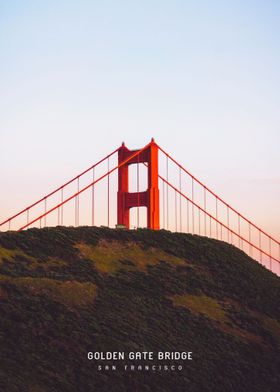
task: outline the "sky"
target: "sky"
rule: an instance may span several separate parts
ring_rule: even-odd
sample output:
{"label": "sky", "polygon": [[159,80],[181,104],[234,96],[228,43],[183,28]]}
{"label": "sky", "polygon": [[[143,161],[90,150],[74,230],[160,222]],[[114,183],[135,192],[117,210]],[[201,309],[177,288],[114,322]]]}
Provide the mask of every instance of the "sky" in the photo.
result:
{"label": "sky", "polygon": [[280,39],[280,2],[275,0],[197,1],[192,0],[90,1],[53,0],[45,1],[0,1],[0,182],[0,221],[39,198],[89,166],[125,141],[129,148],[140,148],[149,142],[152,137],[184,166],[219,195],[258,225],[280,239],[280,156],[279,152],[280,138]]}

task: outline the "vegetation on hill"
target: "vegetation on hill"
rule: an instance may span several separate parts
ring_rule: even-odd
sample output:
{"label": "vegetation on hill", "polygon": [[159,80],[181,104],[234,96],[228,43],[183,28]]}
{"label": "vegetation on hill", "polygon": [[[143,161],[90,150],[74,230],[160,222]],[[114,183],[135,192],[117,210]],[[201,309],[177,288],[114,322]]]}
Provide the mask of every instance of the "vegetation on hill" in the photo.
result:
{"label": "vegetation on hill", "polygon": [[[208,392],[278,391],[280,383],[280,307],[280,279],[235,247],[220,241],[192,235],[142,229],[133,231],[90,227],[69,228],[58,227],[15,232],[0,233],[0,392],[95,392],[149,391],[153,392],[186,391]],[[135,351],[193,351],[193,360],[175,362],[184,366],[183,371],[97,371],[97,362],[87,360],[87,351]]]}

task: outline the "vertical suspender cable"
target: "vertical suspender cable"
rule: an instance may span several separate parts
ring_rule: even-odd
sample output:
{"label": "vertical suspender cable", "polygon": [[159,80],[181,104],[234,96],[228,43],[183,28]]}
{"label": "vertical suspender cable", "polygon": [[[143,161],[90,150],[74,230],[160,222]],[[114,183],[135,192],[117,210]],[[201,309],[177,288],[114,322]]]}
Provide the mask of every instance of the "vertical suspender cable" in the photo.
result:
{"label": "vertical suspender cable", "polygon": [[44,203],[44,212],[45,216],[44,217],[44,227],[46,227],[47,223],[47,218],[46,214],[47,210],[47,199],[45,196]]}
{"label": "vertical suspender cable", "polygon": [[[64,205],[62,205],[61,208],[61,225],[63,225],[63,219],[64,217],[63,214],[64,216],[63,211]],[[64,197],[64,189],[62,186],[61,191],[61,203],[63,203]]]}
{"label": "vertical suspender cable", "polygon": [[199,232],[199,236],[201,233],[201,229],[200,214],[200,209],[198,209],[198,220]]}
{"label": "vertical suspender cable", "polygon": [[[75,199],[75,225],[76,227],[79,226],[79,195],[77,195]],[[77,192],[79,192],[79,187],[80,189],[79,182],[79,176],[77,179]]]}
{"label": "vertical suspender cable", "polygon": [[262,258],[261,243],[261,232],[259,229],[259,242],[260,256],[260,261],[262,264]]}
{"label": "vertical suspender cable", "polygon": [[240,216],[238,213],[238,228],[239,242],[238,240],[239,244],[239,249],[241,245],[240,236],[241,235],[240,228]]}
{"label": "vertical suspender cable", "polygon": [[75,228],[77,225],[77,195],[75,198],[75,211],[74,209],[75,217]]}
{"label": "vertical suspender cable", "polygon": [[[110,175],[108,175],[107,178],[107,219],[108,217],[107,225],[109,228],[110,224]],[[110,170],[110,161],[108,156],[107,163],[107,167],[109,173]]]}
{"label": "vertical suspender cable", "polygon": [[204,233],[206,237],[206,230],[207,232],[206,225],[206,217],[207,219],[206,212],[206,200],[207,196],[206,192],[206,188],[204,186],[204,212],[205,210],[204,215]]}
{"label": "vertical suspender cable", "polygon": [[163,209],[162,207],[163,215],[163,229],[165,229],[165,183],[162,179],[162,205]]}
{"label": "vertical suspender cable", "polygon": [[[95,195],[95,191],[94,186],[93,184],[91,190],[93,191],[91,192],[92,194],[91,206],[92,218],[92,226],[94,226],[94,217],[95,219],[94,212],[94,207],[95,199],[94,201]],[[93,166],[92,173],[92,180],[94,183],[95,179],[95,169]]]}
{"label": "vertical suspender cable", "polygon": [[[77,224],[79,227],[79,223],[80,207],[80,202],[79,204],[80,200],[80,195],[78,195],[77,198],[77,207],[78,205],[77,214],[78,214],[77,217]],[[80,179],[78,176],[78,192],[80,189]]]}
{"label": "vertical suspender cable", "polygon": [[179,169],[179,182],[180,198],[180,232],[182,232],[182,193],[181,195],[182,191],[182,184],[181,173],[182,175],[181,170],[181,166]]}
{"label": "vertical suspender cable", "polygon": [[216,203],[216,212],[215,210],[216,214],[216,239],[218,239],[218,201],[217,197],[215,197]]}
{"label": "vertical suspender cable", "polygon": [[175,210],[175,232],[177,232],[177,194],[176,190],[174,190]]}
{"label": "vertical suspender cable", "polygon": [[190,229],[189,214],[189,200],[187,200],[187,232],[190,233]]}
{"label": "vertical suspender cable", "polygon": [[137,160],[138,158],[137,167],[137,228],[139,228],[139,208],[140,202],[139,185],[139,155],[138,153]]}
{"label": "vertical suspender cable", "polygon": [[57,216],[58,226],[60,226],[60,220],[61,210],[61,206],[57,208]]}
{"label": "vertical suspender cable", "polygon": [[193,234],[195,233],[194,224],[194,203],[193,205],[194,199],[194,179],[192,176],[192,230]]}
{"label": "vertical suspender cable", "polygon": [[249,221],[249,254],[251,257],[251,249],[252,251],[251,242],[251,225]]}
{"label": "vertical suspender cable", "polygon": [[272,270],[272,258],[271,251],[272,253],[271,244],[271,237],[269,237],[269,249],[270,261],[270,265],[269,263],[270,267],[271,272]]}
{"label": "vertical suspender cable", "polygon": [[229,243],[229,238],[230,234],[229,229],[229,207],[227,204],[227,227],[228,231],[227,229],[228,235],[228,241]]}
{"label": "vertical suspender cable", "polygon": [[[279,244],[279,261],[280,259],[280,242]],[[280,262],[278,263],[279,269],[279,274],[280,272]]]}
{"label": "vertical suspender cable", "polygon": [[[166,190],[166,204],[167,208],[166,215],[167,231],[169,228],[169,197],[168,190],[169,192],[168,185],[167,183]],[[166,175],[167,181],[169,181],[168,164],[168,157],[166,154]]]}

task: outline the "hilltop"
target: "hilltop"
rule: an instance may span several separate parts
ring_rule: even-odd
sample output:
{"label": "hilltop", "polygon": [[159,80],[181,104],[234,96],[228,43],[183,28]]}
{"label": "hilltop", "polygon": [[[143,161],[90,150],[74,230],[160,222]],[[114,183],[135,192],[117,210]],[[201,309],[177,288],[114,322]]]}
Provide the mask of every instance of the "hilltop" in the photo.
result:
{"label": "hilltop", "polygon": [[[280,384],[280,311],[279,307],[280,279],[234,246],[216,240],[189,234],[171,233],[167,231],[127,230],[90,227],[69,228],[57,227],[14,232],[0,233],[0,392],[40,392],[145,391],[160,392],[175,391],[220,392],[277,391]],[[151,372],[96,371],[96,362],[87,360],[87,351],[154,351],[192,351],[193,360],[184,363],[183,371]]]}

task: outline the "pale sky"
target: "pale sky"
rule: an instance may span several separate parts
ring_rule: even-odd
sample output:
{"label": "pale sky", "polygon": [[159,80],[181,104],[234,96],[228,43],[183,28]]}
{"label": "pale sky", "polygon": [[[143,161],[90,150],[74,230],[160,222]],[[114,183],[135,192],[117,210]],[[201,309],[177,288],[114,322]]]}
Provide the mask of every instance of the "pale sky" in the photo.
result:
{"label": "pale sky", "polygon": [[0,139],[1,143],[0,166],[0,221],[47,193],[101,158],[125,141],[129,148],[139,148],[145,145],[152,137],[184,166],[242,213],[279,239],[280,235],[280,157],[279,153],[280,137],[280,43],[280,1],[191,1],[185,0],[93,1],[5,1],[0,2]]}

